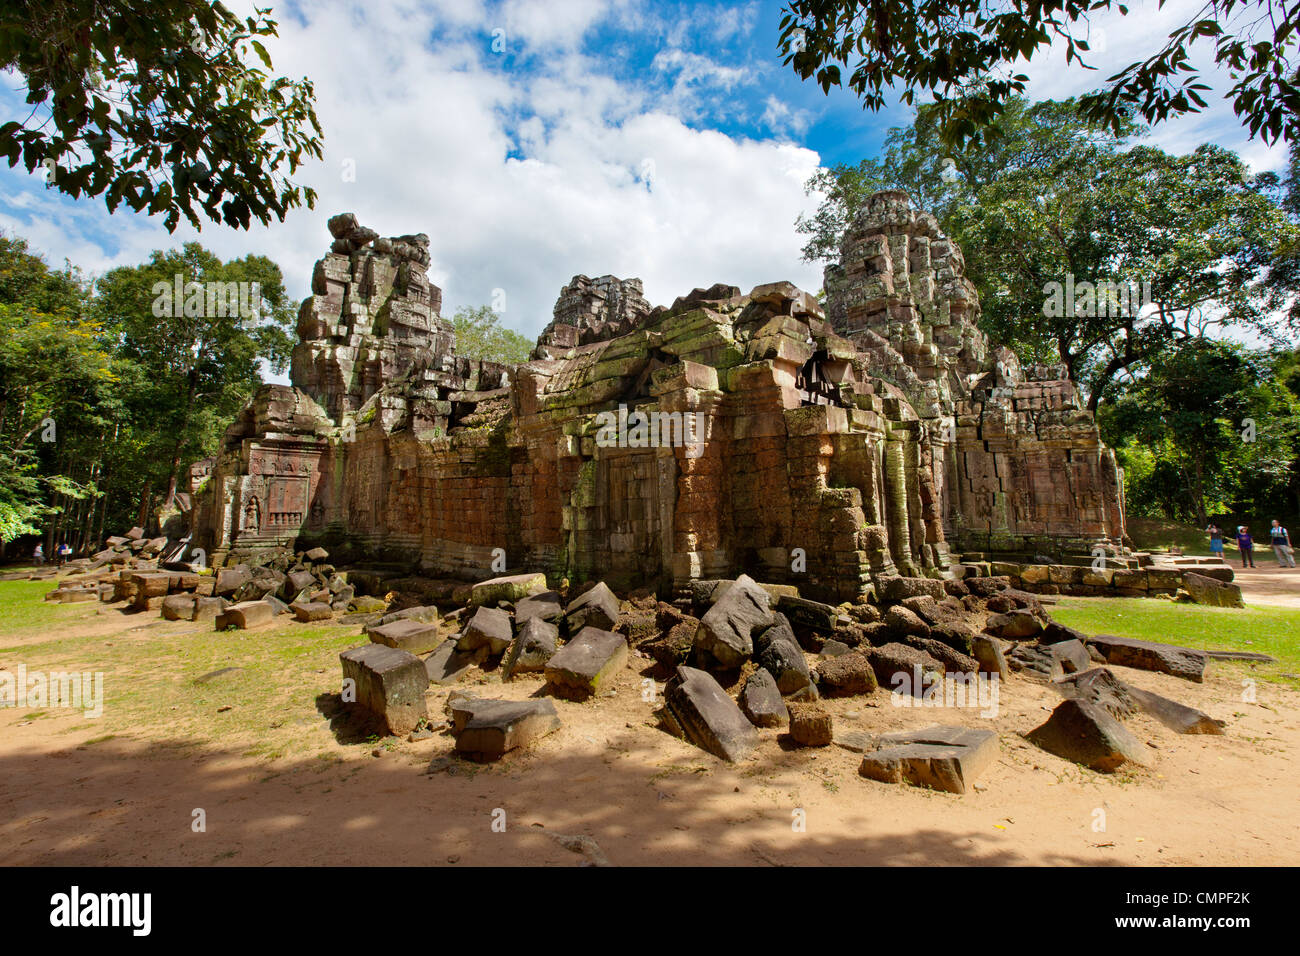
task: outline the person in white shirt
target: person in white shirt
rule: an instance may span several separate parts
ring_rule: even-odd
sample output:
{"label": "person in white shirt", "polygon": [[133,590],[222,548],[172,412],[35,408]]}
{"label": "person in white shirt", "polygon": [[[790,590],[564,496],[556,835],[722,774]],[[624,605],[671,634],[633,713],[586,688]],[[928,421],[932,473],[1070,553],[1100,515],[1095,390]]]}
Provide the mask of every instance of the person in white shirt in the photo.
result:
{"label": "person in white shirt", "polygon": [[1278,519],[1273,519],[1270,531],[1271,542],[1273,550],[1277,559],[1279,568],[1288,567],[1293,568],[1297,567],[1287,529],[1281,525]]}

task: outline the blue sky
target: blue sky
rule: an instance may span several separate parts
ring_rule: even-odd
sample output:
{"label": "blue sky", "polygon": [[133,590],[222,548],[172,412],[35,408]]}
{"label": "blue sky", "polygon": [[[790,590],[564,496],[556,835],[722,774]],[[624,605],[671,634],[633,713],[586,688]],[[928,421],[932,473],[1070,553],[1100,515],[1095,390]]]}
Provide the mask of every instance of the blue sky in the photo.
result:
{"label": "blue sky", "polygon": [[[150,251],[196,238],[223,257],[262,253],[282,264],[291,296],[307,296],[312,265],[328,248],[327,217],[348,210],[385,236],[424,231],[431,236],[431,278],[444,292],[444,311],[504,299],[504,322],[533,337],[545,326],[560,288],[576,273],[640,276],[653,304],[722,280],[745,288],[785,278],[813,292],[821,286],[821,266],[801,262],[794,220],[818,204],[802,186],[818,167],[875,154],[890,127],[908,122],[908,109],[865,113],[850,94],[802,83],[781,65],[776,46],[781,5],[774,3],[652,3],[647,0],[440,0],[318,0],[308,3],[273,2],[281,36],[268,44],[278,73],[314,79],[326,154],[294,177],[320,193],[316,210],[295,210],[285,222],[242,232],[215,225],[168,234],[157,219],[105,210],[101,200],[66,200],[23,171],[0,167],[0,227],[26,237],[56,264],[67,258],[93,273],[144,260]],[[1197,0],[1173,0],[1158,9],[1152,1],[1134,4],[1131,17],[1096,20],[1097,73],[1065,68],[1059,50],[1027,67],[1037,98],[1073,96],[1140,56],[1197,6]],[[1255,169],[1281,168],[1284,151],[1249,141],[1227,104],[1215,99],[1209,112],[1157,129],[1152,142],[1179,153],[1209,140],[1239,151]],[[6,119],[26,116],[17,76],[0,76],[0,110]],[[349,163],[357,170],[354,182],[340,173]]]}

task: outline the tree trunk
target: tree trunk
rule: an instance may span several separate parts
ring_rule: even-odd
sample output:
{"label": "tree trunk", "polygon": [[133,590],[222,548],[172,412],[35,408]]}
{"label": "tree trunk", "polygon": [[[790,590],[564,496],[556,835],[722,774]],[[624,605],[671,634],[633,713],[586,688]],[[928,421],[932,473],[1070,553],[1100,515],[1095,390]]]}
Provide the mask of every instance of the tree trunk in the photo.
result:
{"label": "tree trunk", "polygon": [[147,521],[150,510],[152,494],[152,483],[147,481],[142,492],[140,506],[137,517],[136,525],[142,528],[147,528]]}
{"label": "tree trunk", "polygon": [[179,468],[181,463],[181,453],[185,436],[185,432],[191,412],[197,387],[197,373],[195,369],[191,369],[189,373],[185,399],[181,409],[181,417],[176,430],[176,437],[171,460],[167,490],[163,507],[168,509],[172,506],[177,489]]}
{"label": "tree trunk", "polygon": [[1197,518],[1198,528],[1208,527],[1208,520],[1205,507],[1203,485],[1203,467],[1199,458],[1195,461],[1194,468],[1192,486],[1191,490],[1193,507]]}

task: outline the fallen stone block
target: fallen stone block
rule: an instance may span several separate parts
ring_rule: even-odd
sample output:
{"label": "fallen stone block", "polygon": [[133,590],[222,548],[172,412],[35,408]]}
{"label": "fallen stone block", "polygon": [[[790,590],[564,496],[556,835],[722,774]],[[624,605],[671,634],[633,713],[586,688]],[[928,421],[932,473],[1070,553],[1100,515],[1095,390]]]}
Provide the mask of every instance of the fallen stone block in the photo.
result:
{"label": "fallen stone block", "polygon": [[1098,635],[1089,639],[1090,645],[1098,650],[1109,664],[1166,673],[1196,682],[1203,682],[1207,657],[1205,652],[1188,648],[1107,635]]}
{"label": "fallen stone block", "polygon": [[699,621],[694,618],[688,618],[672,626],[669,631],[657,640],[644,644],[641,649],[650,654],[659,666],[669,670],[674,670],[680,665],[688,661],[694,647],[695,638],[699,628]]}
{"label": "fallen stone block", "polygon": [[604,582],[600,582],[570,602],[565,612],[565,625],[567,634],[575,634],[588,627],[604,631],[611,631],[617,623],[619,614],[617,598]]}
{"label": "fallen stone block", "polygon": [[[378,644],[368,644],[340,653],[345,683],[344,702],[355,704],[384,721],[390,733],[400,736],[408,735],[423,720],[428,719],[424,694],[429,682],[424,664],[418,657],[405,651]],[[355,691],[355,701],[348,701],[349,690]]]}
{"label": "fallen stone block", "polygon": [[662,712],[665,727],[673,734],[728,762],[735,762],[744,758],[757,746],[759,739],[754,727],[734,702],[711,675],[697,668],[682,665],[665,687],[665,705]]}
{"label": "fallen stone block", "polygon": [[628,644],[621,635],[593,627],[586,627],[551,657],[543,670],[551,693],[567,699],[582,700],[598,693],[611,682],[626,664],[628,657]]}
{"label": "fallen stone block", "polygon": [[832,715],[816,704],[796,702],[788,705],[789,717],[789,733],[792,740],[800,746],[811,747],[829,746],[833,739]]}
{"label": "fallen stone block", "polygon": [[247,566],[241,564],[233,567],[219,569],[216,574],[215,592],[217,596],[229,597],[251,582],[252,576]]}
{"label": "fallen stone block", "polygon": [[563,615],[564,611],[560,596],[556,591],[544,591],[539,593],[528,595],[515,603],[515,623],[517,628],[522,626],[528,620],[536,617],[548,622],[557,622]]}
{"label": "fallen stone block", "polygon": [[518,635],[511,644],[502,664],[502,678],[509,681],[515,674],[543,671],[547,663],[556,652],[559,638],[558,626],[539,617],[529,617],[520,628]]}
{"label": "fallen stone block", "polygon": [[1180,734],[1195,734],[1222,735],[1227,722],[1211,717],[1198,709],[1169,699],[1149,691],[1130,686],[1128,690],[1142,711],[1154,717],[1166,726]]}
{"label": "fallen stone block", "polygon": [[365,633],[372,642],[404,650],[417,655],[433,650],[442,642],[438,624],[411,620],[400,620],[387,624],[373,625],[365,628]]}
{"label": "fallen stone block", "polygon": [[227,603],[224,598],[208,596],[198,596],[195,601],[192,621],[197,622],[205,622],[214,621],[226,609]]}
{"label": "fallen stone block", "polygon": [[835,632],[836,620],[839,614],[836,608],[826,604],[798,597],[782,596],[777,602],[777,610],[785,615],[792,627],[811,630],[829,636]]}
{"label": "fallen stone block", "polygon": [[175,594],[164,597],[161,608],[161,614],[164,619],[174,621],[193,621],[196,599],[193,594]]}
{"label": "fallen stone block", "polygon": [[988,598],[1011,587],[1011,582],[1009,576],[989,576],[987,577],[969,577],[964,579],[972,595],[979,597]]}
{"label": "fallen stone block", "polygon": [[878,685],[891,691],[910,688],[913,694],[919,696],[925,688],[917,685],[918,676],[925,682],[924,675],[928,673],[934,676],[929,680],[941,680],[945,669],[927,653],[897,642],[877,647],[866,648],[861,651],[867,658],[876,676]]}
{"label": "fallen stone block", "polygon": [[821,662],[816,669],[817,685],[820,696],[829,698],[861,695],[874,693],[878,686],[877,680],[871,664],[863,654],[855,652],[849,652]]}
{"label": "fallen stone block", "polygon": [[513,638],[513,630],[509,613],[494,607],[481,606],[476,610],[466,626],[456,645],[458,650],[472,653],[486,647],[487,656],[498,656],[507,650]]}
{"label": "fallen stone block", "polygon": [[1221,581],[1209,576],[1190,571],[1183,573],[1183,586],[1194,601],[1203,605],[1223,607],[1244,607],[1241,589],[1238,585]]}
{"label": "fallen stone block", "polygon": [[535,591],[543,591],[547,588],[545,574],[538,572],[497,577],[472,585],[469,604],[476,607],[486,605],[495,607],[501,601],[514,603]]}
{"label": "fallen stone block", "polygon": [[947,674],[964,673],[975,673],[979,671],[979,663],[974,657],[955,649],[949,645],[933,638],[918,637],[909,635],[903,639],[903,643],[927,653],[939,663]]}
{"label": "fallen stone block", "polygon": [[985,631],[1005,640],[1022,641],[1036,639],[1043,629],[1043,622],[1029,610],[1015,609],[1004,613],[995,614],[989,617],[985,625]]}
{"label": "fallen stone block", "polygon": [[905,731],[881,735],[876,742],[878,749],[865,752],[859,771],[862,776],[885,783],[904,783],[963,795],[973,782],[998,757],[997,736],[994,731],[950,726],[936,726],[917,731]]}
{"label": "fallen stone block", "polygon": [[1088,670],[1092,667],[1092,660],[1085,645],[1077,640],[1068,640],[1049,645],[1049,649],[1055,662],[1059,667],[1063,676]]}
{"label": "fallen stone block", "polygon": [[755,726],[764,727],[782,726],[788,722],[788,710],[779,690],[775,679],[769,671],[760,668],[753,673],[746,682],[739,697],[739,704],[743,713]]}
{"label": "fallen stone block", "polygon": [[329,603],[313,601],[290,605],[297,620],[301,622],[314,622],[328,620],[333,617],[333,611]]}
{"label": "fallen stone block", "polygon": [[439,645],[433,652],[424,658],[426,673],[430,682],[441,685],[446,685],[454,683],[466,674],[473,664],[474,655],[456,650],[456,642],[448,640]]}
{"label": "fallen stone block", "polygon": [[455,720],[455,752],[469,759],[482,762],[499,759],[507,752],[524,746],[559,729],[561,723],[553,702],[548,699],[517,701],[480,699],[469,702],[465,709],[468,713],[464,720]]}
{"label": "fallen stone block", "polygon": [[884,579],[881,594],[882,602],[900,602],[908,598],[928,595],[938,601],[947,595],[941,580],[921,577],[894,577]]}
{"label": "fallen stone block", "polygon": [[1085,700],[1100,706],[1119,721],[1136,713],[1140,709],[1131,687],[1119,679],[1107,668],[1095,667],[1053,681],[1051,685],[1065,697]]}
{"label": "fallen stone block", "polygon": [[171,581],[171,575],[166,572],[147,572],[132,574],[130,579],[133,585],[137,601],[141,598],[163,597],[169,593]]}
{"label": "fallen stone block", "polygon": [[356,595],[346,602],[348,610],[353,613],[367,614],[372,613],[381,615],[387,611],[387,602],[378,597],[369,595]]}
{"label": "fallen stone block", "polygon": [[707,654],[723,668],[739,667],[753,652],[753,634],[772,626],[774,615],[770,607],[770,595],[746,575],[741,575],[720,599],[701,619],[699,632],[696,638],[696,649]]}
{"label": "fallen stone block", "polygon": [[979,665],[979,672],[998,676],[1002,681],[1010,677],[1010,671],[1004,654],[998,639],[985,635],[979,635],[972,640],[971,653]]}
{"label": "fallen stone block", "polygon": [[291,600],[303,592],[309,592],[317,587],[317,580],[314,574],[308,570],[289,571],[282,586],[282,595],[287,599]]}
{"label": "fallen stone block", "polygon": [[271,623],[276,615],[273,607],[265,601],[258,600],[239,603],[229,606],[215,618],[215,630],[220,631],[230,628],[248,629]]}
{"label": "fallen stone block", "polygon": [[1067,699],[1057,706],[1047,721],[1027,734],[1027,739],[1045,751],[1100,772],[1113,773],[1129,765],[1150,766],[1151,760],[1140,742],[1099,704],[1079,699]]}
{"label": "fallen stone block", "polygon": [[882,621],[895,637],[906,635],[914,635],[927,638],[930,634],[930,626],[914,612],[901,605],[897,605],[887,610]]}

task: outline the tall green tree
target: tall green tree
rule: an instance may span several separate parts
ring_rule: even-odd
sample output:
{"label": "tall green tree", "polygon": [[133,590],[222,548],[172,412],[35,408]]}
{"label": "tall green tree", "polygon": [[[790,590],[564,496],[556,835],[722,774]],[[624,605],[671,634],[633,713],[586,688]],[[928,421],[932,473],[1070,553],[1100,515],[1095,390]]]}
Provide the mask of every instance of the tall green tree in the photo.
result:
{"label": "tall green tree", "polygon": [[93,484],[71,458],[69,441],[84,420],[94,416],[103,395],[113,386],[113,362],[99,326],[84,315],[88,287],[74,270],[53,270],[19,238],[0,235],[0,543],[39,532],[50,517],[60,514],[60,505],[94,496]]}
{"label": "tall green tree", "polygon": [[1270,502],[1276,505],[1295,473],[1300,429],[1300,401],[1277,376],[1279,356],[1229,343],[1195,339],[1168,347],[1146,372],[1123,386],[1115,402],[1101,411],[1103,437],[1116,445],[1127,471],[1130,504],[1138,514],[1158,503],[1167,518],[1190,518],[1203,528],[1210,514]]}
{"label": "tall green tree", "polygon": [[212,452],[222,431],[262,381],[262,364],[279,373],[287,367],[296,304],[287,297],[280,267],[265,257],[252,255],[225,262],[196,243],[188,243],[180,250],[156,251],[145,265],[113,269],[98,280],[93,312],[122,354],[131,356],[135,370],[125,399],[139,428],[145,429],[152,465],[141,474],[143,502],[153,488],[164,486],[163,501],[169,505],[177,490],[182,465]]}
{"label": "tall green tree", "polygon": [[9,0],[0,7],[0,69],[17,71],[26,81],[28,110],[0,125],[0,154],[13,166],[21,162],[29,172],[42,171],[52,187],[72,197],[103,195],[110,213],[124,202],[133,210],[162,215],[170,232],[183,216],[197,227],[205,219],[247,229],[253,219],[266,224],[300,205],[314,206],[315,192],[289,180],[306,158],[322,156],[321,129],[314,111],[312,82],[276,76],[263,40],[276,35],[276,24],[263,9],[242,20],[221,3],[195,0]]}

